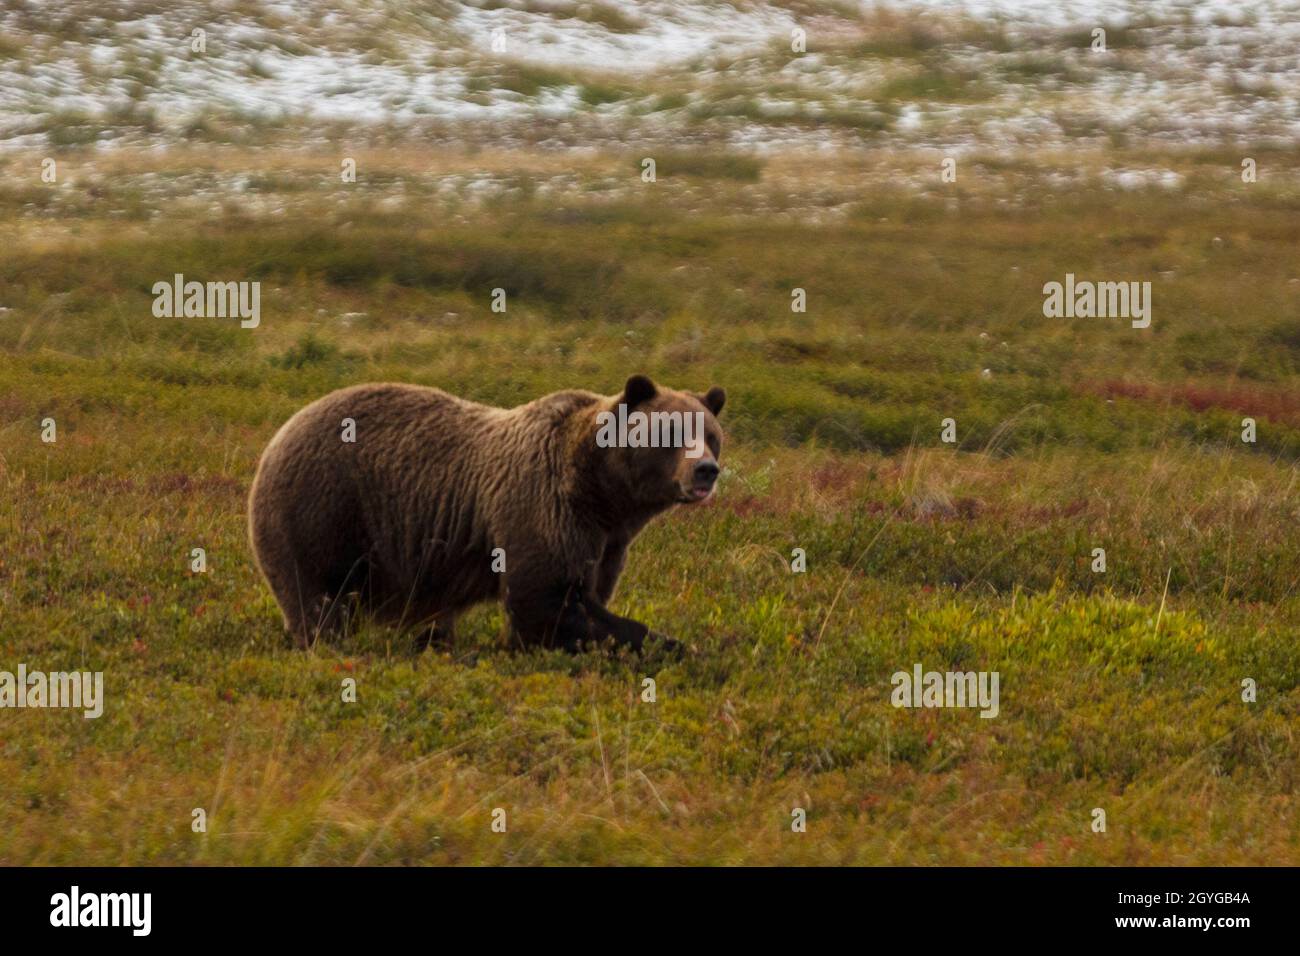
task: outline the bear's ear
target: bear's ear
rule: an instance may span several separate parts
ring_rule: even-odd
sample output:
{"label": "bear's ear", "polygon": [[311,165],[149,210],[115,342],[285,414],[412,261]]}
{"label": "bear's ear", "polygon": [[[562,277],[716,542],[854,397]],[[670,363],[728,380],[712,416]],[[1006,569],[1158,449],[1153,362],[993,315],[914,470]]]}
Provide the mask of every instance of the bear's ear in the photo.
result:
{"label": "bear's ear", "polygon": [[726,398],[725,390],[714,385],[706,394],[697,397],[711,412],[715,417],[719,414],[724,406]]}
{"label": "bear's ear", "polygon": [[639,404],[652,398],[657,395],[657,389],[654,383],[647,377],[643,375],[633,375],[626,382],[621,401],[630,409]]}

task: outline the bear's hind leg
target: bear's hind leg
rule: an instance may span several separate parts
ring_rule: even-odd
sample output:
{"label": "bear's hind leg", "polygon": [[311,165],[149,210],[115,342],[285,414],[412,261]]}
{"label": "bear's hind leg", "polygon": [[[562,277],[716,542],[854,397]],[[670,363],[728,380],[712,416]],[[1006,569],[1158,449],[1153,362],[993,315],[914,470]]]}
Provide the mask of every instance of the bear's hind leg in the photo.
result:
{"label": "bear's hind leg", "polygon": [[288,606],[282,608],[286,630],[297,647],[305,650],[322,638],[328,639],[345,631],[349,616],[350,604],[347,595],[333,595],[320,591],[303,595],[299,601],[296,596]]}
{"label": "bear's hind leg", "polygon": [[421,630],[417,636],[415,649],[417,653],[432,647],[448,650],[453,646],[456,620],[458,615],[454,613],[445,613],[440,615],[426,627]]}
{"label": "bear's hind leg", "polygon": [[266,577],[282,614],[285,630],[297,647],[306,649],[323,637],[327,638],[342,632],[345,628],[351,611],[352,595],[337,582],[332,584],[298,566],[277,573],[268,573]]}

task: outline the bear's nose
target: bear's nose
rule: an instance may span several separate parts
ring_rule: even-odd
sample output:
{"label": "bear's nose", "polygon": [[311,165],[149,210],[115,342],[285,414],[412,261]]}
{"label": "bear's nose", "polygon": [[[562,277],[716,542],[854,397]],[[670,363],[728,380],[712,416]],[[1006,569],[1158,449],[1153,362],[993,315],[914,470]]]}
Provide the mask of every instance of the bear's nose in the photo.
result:
{"label": "bear's nose", "polygon": [[697,465],[694,470],[694,482],[701,484],[712,484],[716,479],[720,470],[717,464],[711,461],[706,461]]}

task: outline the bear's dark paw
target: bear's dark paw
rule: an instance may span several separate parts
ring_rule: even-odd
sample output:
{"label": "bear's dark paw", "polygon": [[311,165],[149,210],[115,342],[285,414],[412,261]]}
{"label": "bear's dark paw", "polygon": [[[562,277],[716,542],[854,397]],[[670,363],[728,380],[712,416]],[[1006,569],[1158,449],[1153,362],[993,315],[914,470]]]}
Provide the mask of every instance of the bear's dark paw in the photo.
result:
{"label": "bear's dark paw", "polygon": [[688,646],[676,640],[659,633],[651,631],[646,637],[641,649],[642,656],[648,660],[655,660],[665,662],[674,662],[682,660],[688,656],[689,652]]}

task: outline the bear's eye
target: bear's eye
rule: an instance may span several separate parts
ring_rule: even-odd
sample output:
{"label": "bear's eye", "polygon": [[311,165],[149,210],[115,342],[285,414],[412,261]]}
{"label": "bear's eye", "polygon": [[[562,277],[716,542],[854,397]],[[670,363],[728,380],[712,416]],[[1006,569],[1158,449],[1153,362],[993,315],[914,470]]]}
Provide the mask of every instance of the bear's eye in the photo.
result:
{"label": "bear's eye", "polygon": [[717,459],[720,454],[720,443],[717,437],[710,434],[706,439],[706,442],[714,458]]}

